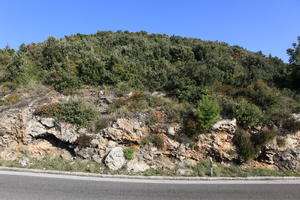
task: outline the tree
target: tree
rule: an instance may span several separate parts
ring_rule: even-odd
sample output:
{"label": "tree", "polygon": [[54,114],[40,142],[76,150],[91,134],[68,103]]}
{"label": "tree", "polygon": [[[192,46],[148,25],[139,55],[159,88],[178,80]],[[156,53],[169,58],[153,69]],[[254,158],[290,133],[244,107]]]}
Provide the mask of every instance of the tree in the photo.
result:
{"label": "tree", "polygon": [[218,103],[215,99],[207,95],[203,95],[199,103],[197,110],[197,114],[200,121],[200,129],[204,131],[206,131],[221,118],[220,117],[221,108]]}
{"label": "tree", "polygon": [[290,64],[290,70],[289,83],[290,88],[300,90],[300,35],[298,38],[298,45],[297,43],[293,43],[293,48],[289,48],[287,51],[288,55],[290,56],[289,60]]}

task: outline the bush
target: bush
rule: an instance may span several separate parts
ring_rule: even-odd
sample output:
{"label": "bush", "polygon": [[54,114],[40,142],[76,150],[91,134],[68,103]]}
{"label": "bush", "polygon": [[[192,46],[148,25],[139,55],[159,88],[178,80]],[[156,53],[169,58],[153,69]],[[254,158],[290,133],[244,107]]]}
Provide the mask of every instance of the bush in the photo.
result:
{"label": "bush", "polygon": [[153,145],[154,144],[157,148],[162,149],[164,148],[164,138],[162,136],[156,135],[152,138]]}
{"label": "bush", "polygon": [[135,148],[128,148],[124,150],[124,155],[125,159],[130,160],[134,158],[134,154],[136,150]]}
{"label": "bush", "polygon": [[252,139],[253,143],[259,148],[264,145],[268,143],[270,141],[276,137],[277,133],[273,131],[269,130],[261,132],[259,135],[257,135],[253,136]]}
{"label": "bush", "polygon": [[93,110],[92,109],[87,107],[82,103],[79,101],[72,100],[70,101],[59,105],[59,108],[55,116],[59,121],[62,121],[74,124],[81,126],[87,126],[92,120],[96,119],[97,113]]}
{"label": "bush", "polygon": [[0,100],[0,106],[4,105],[5,106],[6,106],[18,103],[21,99],[22,95],[17,93],[15,94],[8,95],[6,98]]}
{"label": "bush", "polygon": [[300,122],[293,119],[286,119],[283,123],[282,127],[289,132],[286,133],[293,133],[291,134],[298,132],[296,131],[300,131]]}
{"label": "bush", "polygon": [[203,95],[200,101],[196,112],[200,121],[200,128],[202,131],[206,131],[214,124],[218,121],[220,117],[220,113],[221,109],[217,101],[208,96],[205,95],[204,97]]}
{"label": "bush", "polygon": [[276,142],[277,140],[277,145],[280,147],[285,147],[286,143],[286,140],[283,138],[277,138]]}
{"label": "bush", "polygon": [[47,104],[37,107],[33,114],[38,116],[45,117],[54,117],[58,111],[59,109],[59,104],[57,103],[50,103],[48,104]]}
{"label": "bush", "polygon": [[242,126],[243,128],[247,128],[251,126],[254,126],[259,124],[263,114],[259,108],[253,104],[250,103],[243,99],[242,99],[235,105],[234,110],[234,116],[237,120],[238,124]]}
{"label": "bush", "polygon": [[257,152],[257,150],[253,144],[251,140],[251,138],[249,134],[242,130],[237,130],[233,139],[233,141],[235,145],[237,148],[237,152],[240,158],[241,163],[242,162],[246,162],[252,159],[256,156]]}

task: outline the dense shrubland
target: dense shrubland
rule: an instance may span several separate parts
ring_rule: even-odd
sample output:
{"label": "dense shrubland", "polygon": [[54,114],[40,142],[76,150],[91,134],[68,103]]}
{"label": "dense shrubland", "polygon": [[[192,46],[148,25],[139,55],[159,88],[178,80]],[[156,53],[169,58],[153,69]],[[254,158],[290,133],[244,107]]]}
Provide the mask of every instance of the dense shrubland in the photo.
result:
{"label": "dense shrubland", "polygon": [[[225,43],[157,34],[148,34],[144,31],[133,33],[126,31],[111,32],[107,31],[89,35],[78,34],[60,39],[52,37],[42,43],[22,44],[18,51],[8,48],[0,49],[0,78],[1,88],[0,105],[4,105],[19,98],[3,99],[6,91],[12,90],[32,82],[48,86],[59,92],[67,94],[74,93],[78,89],[88,86],[106,86],[124,91],[163,91],[171,98],[173,103],[155,101],[153,97],[146,96],[141,92],[136,92],[131,98],[118,101],[110,109],[114,111],[124,106],[128,107],[130,111],[140,111],[145,108],[153,106],[160,106],[167,110],[171,120],[181,121],[183,128],[187,135],[194,135],[205,132],[221,117],[235,117],[241,129],[236,135],[238,150],[244,160],[251,159],[263,143],[274,136],[269,133],[261,133],[260,137],[252,138],[246,132],[254,126],[263,126],[271,130],[274,126],[281,127],[290,133],[300,129],[300,125],[288,119],[291,114],[300,112],[300,49],[300,40],[287,52],[290,56],[290,64],[286,64],[277,57],[265,56],[260,52],[254,53],[237,46],[230,46]],[[70,102],[41,108],[35,112],[40,115],[54,115],[61,120],[85,126],[94,119],[96,114],[79,102]],[[178,109],[169,108],[180,104],[185,105]],[[157,139],[158,146],[162,143]],[[154,118],[149,122],[158,120]]]}

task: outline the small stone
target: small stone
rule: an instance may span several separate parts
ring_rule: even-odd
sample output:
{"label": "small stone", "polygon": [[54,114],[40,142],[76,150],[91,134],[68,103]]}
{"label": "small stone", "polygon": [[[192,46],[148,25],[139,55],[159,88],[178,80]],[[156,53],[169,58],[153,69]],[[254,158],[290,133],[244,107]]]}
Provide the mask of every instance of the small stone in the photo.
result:
{"label": "small stone", "polygon": [[176,172],[176,174],[183,176],[190,175],[193,173],[193,170],[189,169],[178,169]]}
{"label": "small stone", "polygon": [[175,134],[175,130],[174,127],[169,127],[167,133],[172,136],[176,135]]}

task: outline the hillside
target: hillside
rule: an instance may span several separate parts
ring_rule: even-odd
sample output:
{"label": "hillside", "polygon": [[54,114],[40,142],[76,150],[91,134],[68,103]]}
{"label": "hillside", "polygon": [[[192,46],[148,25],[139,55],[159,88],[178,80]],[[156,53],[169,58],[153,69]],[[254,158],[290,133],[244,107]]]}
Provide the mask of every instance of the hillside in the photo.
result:
{"label": "hillside", "polygon": [[0,146],[2,163],[11,165],[25,160],[28,166],[34,167],[35,163],[43,165],[51,160],[57,164],[79,159],[87,160],[99,171],[103,164],[113,170],[123,169],[126,163],[128,171],[137,171],[161,170],[165,171],[179,169],[178,174],[205,175],[206,163],[207,157],[213,157],[220,169],[222,164],[240,170],[241,165],[250,170],[261,167],[290,172],[299,173],[300,165],[300,92],[298,59],[299,53],[299,44],[295,44],[288,52],[290,56],[290,64],[286,64],[278,58],[248,51],[238,46],[230,46],[225,43],[157,34],[148,34],[143,31],[134,33],[125,31],[111,32],[107,31],[89,35],[78,34],[60,39],[52,37],[42,43],[22,45],[18,51],[8,48],[0,50]]}

